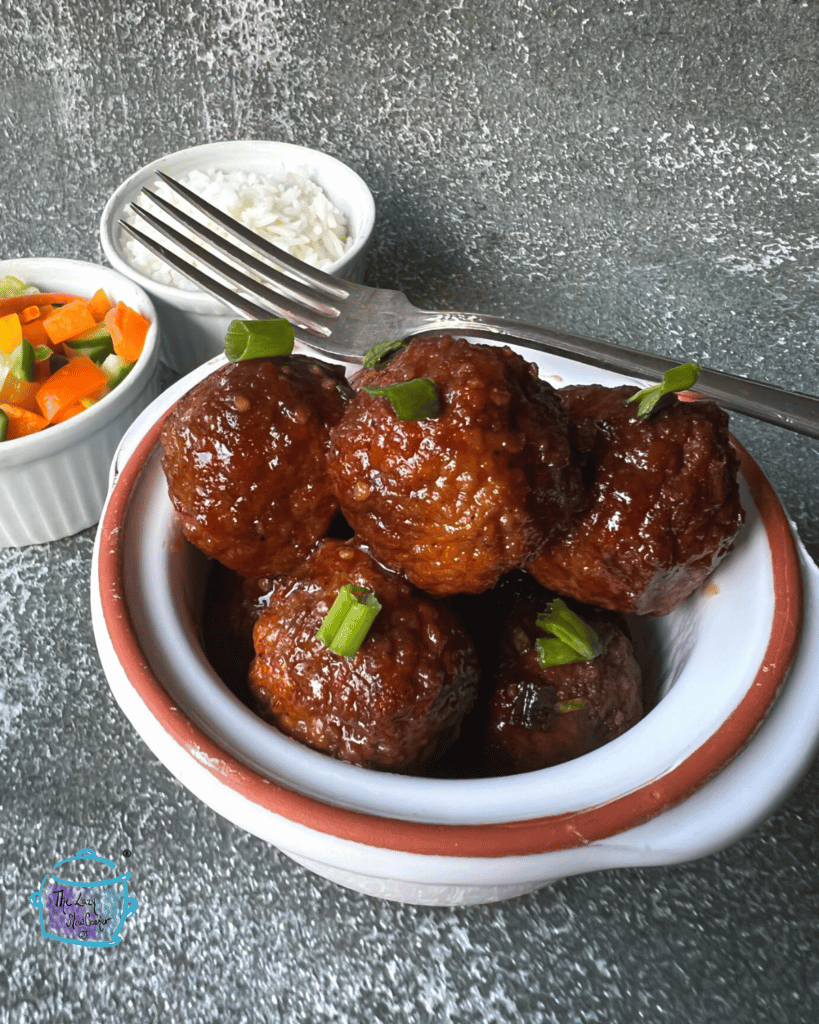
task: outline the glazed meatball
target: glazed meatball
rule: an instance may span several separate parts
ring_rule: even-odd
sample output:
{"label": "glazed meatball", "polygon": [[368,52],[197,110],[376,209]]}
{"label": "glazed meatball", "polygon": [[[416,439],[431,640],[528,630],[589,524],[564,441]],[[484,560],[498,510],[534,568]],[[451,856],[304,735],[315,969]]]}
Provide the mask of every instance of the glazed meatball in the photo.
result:
{"label": "glazed meatball", "polygon": [[538,658],[536,640],[547,635],[535,622],[557,595],[541,590],[539,599],[531,588],[528,593],[517,596],[501,627],[500,654],[489,701],[483,740],[483,755],[487,774],[502,775],[533,771],[568,761],[599,747],[627,731],[642,717],[641,675],[623,619],[613,613],[573,603],[570,607],[596,634],[606,649],[593,660],[543,667]]}
{"label": "glazed meatball", "polygon": [[330,427],[338,423],[351,393],[342,368],[303,356],[247,360],[222,366],[188,392],[169,415],[162,430],[163,462],[171,499],[187,539],[209,556],[246,577],[283,573],[295,568],[323,536],[338,507],[327,473],[326,460]]}
{"label": "glazed meatball", "polygon": [[[286,734],[336,758],[364,766],[398,772],[416,772],[435,759],[457,738],[461,722],[473,703],[479,671],[474,646],[447,607],[419,593],[397,575],[379,567],[354,541],[325,540],[294,575],[276,580],[254,630],[255,655],[248,679],[260,713]],[[342,586],[354,584],[373,592],[382,606],[357,654],[348,658],[333,653],[315,636]]]}
{"label": "glazed meatball", "polygon": [[508,348],[478,345],[450,337],[414,339],[381,370],[358,375],[358,384],[383,386],[425,377],[434,382],[440,402],[440,415],[402,422],[386,398],[372,396],[362,386],[332,433],[328,465],[342,511],[360,539],[384,565],[403,574],[412,584],[436,596],[486,591],[505,571],[528,562],[540,549],[546,538],[566,529],[571,515],[586,498],[579,472],[573,462],[566,415],[554,389],[537,378],[536,369]]}
{"label": "glazed meatball", "polygon": [[529,566],[529,571],[545,586],[583,602],[626,613],[656,616],[668,613],[703,582],[727,553],[744,519],[738,489],[738,459],[730,443],[727,415],[711,401],[687,402],[669,394],[646,421],[637,420],[635,404],[625,404],[634,393],[633,387],[609,388],[593,385],[568,387],[560,392],[578,437],[585,437],[586,468],[591,480],[592,507],[577,518],[568,531],[547,544]]}

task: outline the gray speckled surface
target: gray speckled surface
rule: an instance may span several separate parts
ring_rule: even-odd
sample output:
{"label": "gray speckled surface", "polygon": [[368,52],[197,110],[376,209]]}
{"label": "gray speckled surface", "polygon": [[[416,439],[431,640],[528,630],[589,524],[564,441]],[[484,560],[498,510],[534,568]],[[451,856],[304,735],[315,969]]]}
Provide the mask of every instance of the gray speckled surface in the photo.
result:
{"label": "gray speckled surface", "polygon": [[[210,3],[0,0],[0,142],[4,168],[0,210],[3,256],[61,255],[102,261],[96,227],[105,198],[119,181],[149,159],[193,143],[248,136],[276,138],[324,148],[351,163],[371,185],[379,208],[369,282],[404,288],[415,301],[496,312],[625,342],[817,392],[819,138],[816,131],[819,3],[780,0],[668,3],[652,0],[511,3],[494,0],[343,6],[328,0],[214,0]],[[0,555],[0,1021],[186,1021],[637,1022],[807,1024],[819,1018],[819,774],[816,765],[780,810],[745,839],[718,855],[681,867],[611,872],[565,880],[533,896],[498,905],[456,910],[403,907],[359,896],[313,876],[195,802],[153,757],[116,707],[98,665],[86,597],[93,531],[53,544]],[[27,899],[53,862],[88,844],[131,870],[140,908],[113,951],[85,950],[44,940]],[[777,487],[814,558],[819,554],[819,453],[815,442],[737,417],[733,427]]]}

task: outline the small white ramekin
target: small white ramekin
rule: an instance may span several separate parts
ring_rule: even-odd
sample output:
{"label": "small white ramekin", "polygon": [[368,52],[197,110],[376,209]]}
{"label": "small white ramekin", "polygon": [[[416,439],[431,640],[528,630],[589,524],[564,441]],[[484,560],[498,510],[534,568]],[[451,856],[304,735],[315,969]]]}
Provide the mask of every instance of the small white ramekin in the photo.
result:
{"label": "small white ramekin", "polygon": [[302,146],[266,140],[238,140],[201,145],[169,154],[151,162],[126,179],[109,198],[102,215],[100,229],[102,247],[111,265],[137,283],[151,295],[159,315],[162,332],[161,360],[179,373],[186,373],[222,351],[227,327],[237,314],[206,293],[162,284],[136,270],[126,259],[124,245],[126,233],[119,223],[130,203],[138,201],[143,188],[155,185],[157,169],[177,178],[194,170],[242,171],[276,175],[290,171],[305,174],[321,187],[337,208],[349,218],[354,242],[341,259],[322,269],[339,277],[360,282],[363,278],[366,252],[374,228],[375,210],[373,197],[363,178],[336,157]]}
{"label": "small white ramekin", "polygon": [[[819,664],[819,572],[807,561],[768,482],[751,458],[742,451],[742,492],[748,518],[734,550],[703,588],[667,617],[642,623],[655,657],[661,698],[640,723],[608,745],[563,765],[509,778],[456,780],[415,778],[357,768],[301,746],[258,718],[227,689],[207,662],[199,640],[197,594],[201,594],[205,558],[184,542],[167,493],[157,440],[166,413],[181,396],[220,364],[216,359],[170,387],[128,432],[112,466],[112,489],[100,523],[92,568],[91,609],[100,659],[116,700],[150,748],[193,794],[225,817],[327,878],[370,895],[413,903],[448,905],[495,901],[534,890],[560,877],[607,868],[677,863],[712,853],[741,837],[772,811],[808,766],[819,744],[819,690],[814,684]],[[624,383],[624,379],[561,359],[530,353],[546,378],[566,383]]]}
{"label": "small white ramekin", "polygon": [[0,261],[0,277],[11,274],[45,291],[60,291],[89,297],[102,287],[112,302],[124,301],[151,321],[143,353],[126,379],[108,396],[78,416],[39,432],[0,444],[0,547],[20,547],[73,535],[97,522],[106,497],[110,464],[119,443],[136,416],[156,398],[159,337],[156,312],[148,295],[135,283],[114,270],[86,262],[57,258],[25,258]]}

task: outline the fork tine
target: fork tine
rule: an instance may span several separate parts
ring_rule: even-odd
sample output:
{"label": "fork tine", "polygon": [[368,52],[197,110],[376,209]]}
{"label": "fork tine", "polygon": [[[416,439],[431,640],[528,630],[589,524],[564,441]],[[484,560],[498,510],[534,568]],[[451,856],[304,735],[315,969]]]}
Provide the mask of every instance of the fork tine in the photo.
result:
{"label": "fork tine", "polygon": [[263,319],[268,317],[270,312],[234,290],[214,280],[151,237],[141,231],[128,221],[120,220],[120,226],[130,233],[152,252],[175,269],[189,278],[203,290],[224,302],[239,313],[243,313],[253,319]]}
{"label": "fork tine", "polygon": [[[132,203],[131,208],[163,235],[175,243],[182,250],[220,276],[232,282],[269,304],[270,309],[262,311],[262,316],[253,315],[260,319],[270,318],[271,310],[291,321],[294,325],[312,334],[326,336],[330,334],[329,318],[303,308],[299,311],[293,308],[295,302],[286,300],[277,292],[245,274],[147,211]],[[199,273],[182,259],[177,257],[163,246],[159,246],[151,240],[150,249],[209,292],[215,295],[213,280],[206,275]],[[239,298],[233,293],[229,304],[235,308]],[[144,244],[148,236],[139,231],[138,238]],[[135,236],[133,226],[121,221]],[[224,301],[224,294],[219,294],[220,299]]]}
{"label": "fork tine", "polygon": [[311,266],[272,243],[262,238],[255,232],[239,222],[163,172],[155,171],[156,175],[170,188],[216,223],[266,257],[285,268],[286,273],[335,298],[343,299],[348,297],[349,292],[339,280],[326,273]]}
{"label": "fork tine", "polygon": [[[329,304],[324,295],[309,285],[304,284],[295,289],[293,278],[271,267],[243,249],[238,247],[167,200],[145,188],[141,191],[172,218],[186,227],[193,233],[212,246],[220,253],[241,264],[260,276],[269,280],[274,284],[279,295],[291,299],[313,311],[328,317],[337,318],[340,312],[339,307]],[[139,208],[143,217],[155,225],[165,222],[154,220],[153,215],[146,210]]]}

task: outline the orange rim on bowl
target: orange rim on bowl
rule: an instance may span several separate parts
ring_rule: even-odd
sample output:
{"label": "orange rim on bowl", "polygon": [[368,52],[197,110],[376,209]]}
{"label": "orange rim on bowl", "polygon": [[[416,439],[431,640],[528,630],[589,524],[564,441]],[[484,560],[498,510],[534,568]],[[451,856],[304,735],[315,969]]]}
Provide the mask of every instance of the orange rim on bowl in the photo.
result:
{"label": "orange rim on bowl", "polygon": [[128,611],[123,548],[131,493],[146,461],[158,441],[164,417],[160,418],[140,441],[114,484],[100,527],[98,573],[103,617],[115,652],[133,689],[171,739],[185,750],[206,756],[196,758],[218,781],[258,807],[316,831],[363,845],[421,855],[484,858],[533,855],[584,846],[637,826],[685,800],[705,784],[741,751],[764,719],[790,667],[798,646],[803,610],[802,576],[795,542],[784,511],[770,483],[750,455],[735,441],[742,471],[758,509],[772,557],[774,601],[773,625],[764,656],[742,700],[717,730],[689,756],[662,777],[623,796],[597,806],[552,816],[475,825],[427,823],[374,815],[327,804],[268,779],[219,747],[210,737],[181,713],[153,672],[143,652]]}

